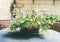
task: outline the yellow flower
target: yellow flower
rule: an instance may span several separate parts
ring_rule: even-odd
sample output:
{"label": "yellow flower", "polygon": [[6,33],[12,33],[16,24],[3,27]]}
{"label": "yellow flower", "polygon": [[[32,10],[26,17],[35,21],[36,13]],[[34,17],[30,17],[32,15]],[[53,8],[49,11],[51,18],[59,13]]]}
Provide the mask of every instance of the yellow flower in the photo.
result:
{"label": "yellow flower", "polygon": [[30,21],[33,21],[33,19],[30,19]]}
{"label": "yellow flower", "polygon": [[41,16],[42,20],[44,17],[45,16]]}
{"label": "yellow flower", "polygon": [[22,21],[21,19],[21,23],[24,23],[23,19]]}
{"label": "yellow flower", "polygon": [[38,22],[39,25],[40,23],[40,21],[36,21]]}
{"label": "yellow flower", "polygon": [[12,32],[13,28],[12,29],[11,23],[9,27],[9,32]]}

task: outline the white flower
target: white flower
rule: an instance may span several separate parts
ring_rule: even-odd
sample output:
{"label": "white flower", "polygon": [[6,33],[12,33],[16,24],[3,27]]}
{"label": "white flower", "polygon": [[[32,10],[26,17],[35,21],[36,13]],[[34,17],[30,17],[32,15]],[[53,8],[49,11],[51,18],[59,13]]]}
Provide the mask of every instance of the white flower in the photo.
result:
{"label": "white flower", "polygon": [[21,29],[19,26],[16,30],[16,31],[20,31]]}

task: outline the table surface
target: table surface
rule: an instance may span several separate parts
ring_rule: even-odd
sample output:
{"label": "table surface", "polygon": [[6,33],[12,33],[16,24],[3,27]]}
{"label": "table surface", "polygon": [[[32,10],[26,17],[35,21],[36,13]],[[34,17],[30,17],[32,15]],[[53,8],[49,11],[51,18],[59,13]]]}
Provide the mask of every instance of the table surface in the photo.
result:
{"label": "table surface", "polygon": [[24,36],[26,37],[18,36],[14,36],[17,34],[13,35],[9,33],[9,29],[7,27],[6,29],[0,30],[0,42],[60,42],[60,33],[56,31],[48,29],[50,30],[48,30],[49,34],[47,35],[40,35],[42,34],[35,36],[37,35],[29,37]]}

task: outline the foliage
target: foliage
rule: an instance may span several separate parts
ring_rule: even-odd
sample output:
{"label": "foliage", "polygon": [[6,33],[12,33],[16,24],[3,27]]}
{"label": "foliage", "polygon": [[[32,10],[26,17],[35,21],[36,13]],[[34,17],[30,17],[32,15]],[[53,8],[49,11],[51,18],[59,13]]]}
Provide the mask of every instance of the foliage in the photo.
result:
{"label": "foliage", "polygon": [[38,15],[33,13],[29,13],[31,14],[27,14],[26,16],[16,16],[16,21],[12,22],[9,28],[11,29],[9,30],[13,30],[12,31],[17,29],[18,26],[20,29],[28,28],[27,29],[40,28],[44,31],[45,30],[46,30],[51,27],[52,24],[53,26],[54,21],[55,23],[58,18],[58,15],[54,14],[40,15],[42,14]]}
{"label": "foliage", "polygon": [[49,14],[45,15],[43,19],[41,20],[43,20],[40,25],[42,26],[40,27],[44,30],[46,30],[52,26],[54,22],[56,22],[58,19],[58,15],[56,14]]}

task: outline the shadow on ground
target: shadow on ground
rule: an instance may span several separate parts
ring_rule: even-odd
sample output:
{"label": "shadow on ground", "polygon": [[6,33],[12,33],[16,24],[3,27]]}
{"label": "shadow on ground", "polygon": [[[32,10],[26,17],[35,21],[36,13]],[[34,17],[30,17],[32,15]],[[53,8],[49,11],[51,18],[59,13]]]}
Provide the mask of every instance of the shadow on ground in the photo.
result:
{"label": "shadow on ground", "polygon": [[22,34],[19,32],[9,32],[6,34],[4,34],[4,37],[8,38],[17,39],[27,39],[34,38],[45,39],[43,35],[42,34],[30,35],[26,34]]}

